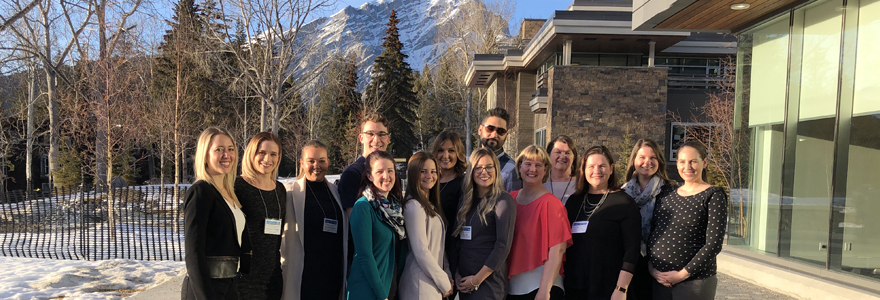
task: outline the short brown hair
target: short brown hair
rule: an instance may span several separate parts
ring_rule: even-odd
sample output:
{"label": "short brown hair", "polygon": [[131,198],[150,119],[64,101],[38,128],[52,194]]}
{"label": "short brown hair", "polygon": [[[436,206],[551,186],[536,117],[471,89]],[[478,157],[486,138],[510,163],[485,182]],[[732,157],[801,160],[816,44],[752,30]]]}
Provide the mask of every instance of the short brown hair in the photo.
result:
{"label": "short brown hair", "polygon": [[[586,150],[582,157],[580,164],[582,168],[586,166],[586,162],[589,156],[596,154],[603,155],[608,160],[611,173],[608,180],[607,187],[609,191],[615,191],[620,189],[620,184],[614,166],[615,162],[609,149],[604,146],[593,146]],[[577,192],[588,192],[588,188],[589,184],[586,180],[586,172],[580,172],[577,181]]]}
{"label": "short brown hair", "polygon": [[544,167],[548,169],[545,173],[542,179],[542,183],[547,181],[549,177],[550,158],[546,151],[542,148],[537,145],[533,144],[521,151],[516,160],[516,172],[520,179],[522,179],[522,177],[519,170],[524,160],[529,159],[527,160],[539,161],[543,163]]}
{"label": "short brown hair", "polygon": [[569,136],[565,135],[559,135],[548,143],[546,150],[548,154],[551,153],[554,148],[556,142],[561,142],[566,144],[571,150],[573,154],[573,158],[571,164],[571,177],[576,177],[581,172],[578,168],[578,155],[577,148],[573,140]]}
{"label": "short brown hair", "polygon": [[370,122],[379,123],[388,128],[389,126],[388,120],[383,116],[379,114],[375,113],[366,113],[362,119],[359,125],[359,129],[360,133],[363,131],[363,127],[366,122]]}

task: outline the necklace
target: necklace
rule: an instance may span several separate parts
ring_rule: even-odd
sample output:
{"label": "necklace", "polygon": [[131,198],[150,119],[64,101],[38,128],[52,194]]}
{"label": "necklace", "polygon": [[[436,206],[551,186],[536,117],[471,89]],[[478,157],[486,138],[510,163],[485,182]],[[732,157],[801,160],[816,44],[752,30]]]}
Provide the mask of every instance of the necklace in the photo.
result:
{"label": "necklace", "polygon": [[589,193],[585,193],[581,207],[578,211],[577,217],[576,215],[575,222],[579,217],[582,212],[588,214],[587,220],[588,222],[595,212],[605,201],[610,190],[605,189],[607,190],[603,195],[600,201],[595,205],[589,204],[593,208],[588,211],[585,206],[589,201],[587,197]]}

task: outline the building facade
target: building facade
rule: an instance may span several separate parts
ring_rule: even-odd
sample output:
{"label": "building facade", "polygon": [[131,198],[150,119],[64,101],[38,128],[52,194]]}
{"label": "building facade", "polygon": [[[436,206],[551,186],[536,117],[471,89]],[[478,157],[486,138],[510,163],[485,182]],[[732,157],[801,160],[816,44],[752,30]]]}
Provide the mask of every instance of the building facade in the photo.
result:
{"label": "building facade", "polygon": [[880,4],[880,0],[743,1],[636,0],[633,6],[633,30],[730,32],[738,35],[735,126],[742,137],[741,153],[735,154],[743,158],[735,169],[744,170],[748,177],[731,190],[732,211],[726,249],[773,263],[785,264],[831,281],[880,294],[880,195],[880,181],[872,174],[880,165],[880,71]]}
{"label": "building facade", "polygon": [[[581,150],[594,145],[603,145],[619,152],[627,152],[638,138],[651,138],[664,147],[667,160],[672,161],[680,141],[684,140],[687,126],[706,126],[700,115],[691,113],[694,108],[702,106],[712,94],[718,91],[723,60],[735,58],[737,39],[729,34],[632,29],[633,1],[599,1],[577,0],[564,10],[556,10],[549,19],[525,19],[520,28],[521,47],[506,50],[501,54],[476,54],[466,78],[470,86],[488,89],[488,108],[503,107],[511,114],[510,134],[505,149],[514,154],[532,144],[544,145],[558,135],[569,135]],[[674,164],[668,164],[670,174],[676,174]]]}

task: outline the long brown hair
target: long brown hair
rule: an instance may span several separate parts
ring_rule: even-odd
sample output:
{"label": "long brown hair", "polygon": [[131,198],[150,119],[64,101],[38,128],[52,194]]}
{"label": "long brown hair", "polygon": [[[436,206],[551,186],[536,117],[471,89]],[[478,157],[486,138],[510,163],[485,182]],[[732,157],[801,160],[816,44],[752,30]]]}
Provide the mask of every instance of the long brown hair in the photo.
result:
{"label": "long brown hair", "polygon": [[435,158],[423,151],[419,151],[410,157],[407,167],[407,171],[406,198],[418,201],[420,205],[424,208],[425,212],[429,217],[440,216],[444,223],[447,222],[441,208],[439,194],[439,171],[437,181],[429,190],[423,190],[420,185],[420,181],[421,171],[427,161],[433,161],[436,169],[439,166]]}
{"label": "long brown hair", "polygon": [[[390,161],[394,164],[394,158],[390,153],[379,150],[380,151],[375,151],[366,157],[366,167],[361,181],[362,185],[359,192],[359,197],[363,197],[363,191],[369,188],[373,193],[373,195],[377,195],[378,193],[372,181],[368,179],[367,175],[372,173],[372,163],[381,159],[386,159]],[[392,173],[394,177],[394,184],[387,198],[400,204],[402,197],[400,182],[399,178],[397,178],[396,170]]]}
{"label": "long brown hair", "polygon": [[629,182],[635,175],[635,167],[634,162],[639,150],[644,147],[650,147],[654,152],[657,157],[658,163],[658,170],[654,175],[658,176],[668,185],[673,186],[677,184],[669,178],[666,170],[667,166],[665,157],[658,144],[654,140],[648,139],[639,139],[634,145],[628,160],[624,182]]}
{"label": "long brown hair", "polygon": [[[611,173],[608,180],[607,187],[609,191],[615,191],[620,189],[620,184],[614,166],[615,162],[609,149],[604,146],[593,146],[586,150],[581,160],[580,167],[585,168],[589,156],[596,154],[602,155],[608,160]],[[577,181],[577,192],[588,192],[589,183],[586,180],[587,172],[582,170],[579,175]]]}
{"label": "long brown hair", "polygon": [[[441,145],[447,140],[452,142],[454,151],[456,152],[457,161],[453,169],[456,174],[456,177],[463,175],[467,169],[467,164],[463,144],[458,134],[448,130],[444,130],[434,140],[431,147],[430,154],[437,158],[437,153],[440,149]],[[438,171],[440,171],[439,164],[438,166]]]}
{"label": "long brown hair", "polygon": [[471,210],[475,198],[476,190],[473,180],[474,172],[474,168],[482,157],[487,157],[491,158],[494,168],[495,180],[490,190],[477,207],[477,213],[482,223],[487,224],[486,216],[490,213],[494,211],[497,200],[499,196],[506,192],[503,185],[500,172],[501,172],[500,162],[492,151],[486,148],[478,148],[472,152],[470,158],[463,185],[463,192],[461,202],[461,206],[458,211],[456,228],[452,236],[459,236],[462,230],[465,225],[467,213]]}

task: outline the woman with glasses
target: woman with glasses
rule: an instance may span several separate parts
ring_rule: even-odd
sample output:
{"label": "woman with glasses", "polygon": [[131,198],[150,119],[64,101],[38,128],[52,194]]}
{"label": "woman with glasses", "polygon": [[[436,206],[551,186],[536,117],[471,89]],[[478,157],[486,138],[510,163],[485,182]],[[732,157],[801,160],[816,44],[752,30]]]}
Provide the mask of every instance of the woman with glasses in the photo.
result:
{"label": "woman with glasses", "polygon": [[239,294],[242,299],[282,299],[282,271],[280,261],[280,251],[282,236],[282,223],[284,219],[286,188],[276,180],[281,156],[280,141],[273,133],[261,132],[254,136],[249,142],[245,150],[242,161],[242,175],[235,180],[235,194],[242,204],[242,211],[247,217],[247,236],[252,254],[249,260],[248,273],[243,275],[239,284]]}
{"label": "woman with glasses", "polygon": [[716,256],[720,253],[727,226],[727,215],[728,199],[725,190],[721,187],[713,186],[707,182],[708,150],[700,141],[688,141],[679,149],[676,162],[678,171],[684,182],[682,186],[675,188],[666,188],[658,195],[653,217],[653,228],[648,245],[649,267],[651,274],[656,280],[653,284],[653,297],[660,300],[673,299],[714,299],[717,285],[716,270]]}
{"label": "woman with glasses", "polygon": [[572,225],[572,236],[575,243],[568,249],[565,265],[565,277],[566,299],[625,299],[639,256],[639,230],[640,220],[638,208],[630,196],[619,190],[618,178],[614,170],[614,161],[609,150],[603,146],[593,146],[584,153],[582,164],[583,169],[577,180],[577,192],[571,196],[566,205],[568,218]]}
{"label": "woman with glasses", "polygon": [[549,157],[542,147],[531,145],[522,151],[516,161],[517,170],[523,182],[523,189],[510,193],[517,203],[514,235],[509,259],[510,275],[510,287],[508,299],[562,299],[564,295],[562,273],[562,264],[566,249],[573,242],[566,211],[560,200],[542,186],[549,176],[548,170],[550,163]]}
{"label": "woman with glasses", "polygon": [[432,299],[439,300],[452,294],[453,289],[451,276],[444,248],[446,240],[446,228],[439,198],[439,188],[437,184],[437,163],[427,152],[417,152],[410,158],[407,168],[407,193],[404,209],[404,218],[410,249],[406,257],[404,268],[400,277],[399,292],[401,299]]}
{"label": "woman with glasses", "polygon": [[666,160],[657,143],[649,139],[639,139],[633,147],[626,168],[625,183],[621,188],[634,199],[640,210],[641,224],[640,258],[631,284],[630,297],[636,299],[651,299],[652,282],[654,281],[648,271],[648,261],[646,246],[651,233],[651,225],[655,204],[655,198],[662,191],[664,187],[677,185],[674,181],[670,180],[666,171]]}
{"label": "woman with glasses", "polygon": [[546,150],[550,157],[550,162],[551,166],[549,179],[543,186],[552,193],[565,204],[571,194],[575,193],[576,187],[576,180],[578,172],[577,163],[578,155],[576,147],[572,139],[565,135],[560,135],[548,143]]}
{"label": "woman with glasses", "polygon": [[283,233],[281,250],[282,254],[281,264],[284,272],[284,300],[304,300],[339,299],[342,295],[347,265],[348,239],[348,219],[342,208],[342,204],[336,186],[328,181],[325,176],[329,167],[329,161],[326,146],[317,140],[306,142],[301,151],[299,179],[287,185],[287,199],[286,222]]}
{"label": "woman with glasses", "polygon": [[507,259],[512,243],[516,214],[516,207],[511,196],[505,191],[501,181],[499,162],[496,156],[489,149],[481,148],[474,151],[469,158],[470,165],[465,176],[464,191],[453,236],[455,246],[452,264],[456,271],[455,280],[460,299],[505,299],[509,287]]}
{"label": "woman with glasses", "polygon": [[352,236],[354,241],[354,257],[348,277],[346,299],[389,299],[397,254],[395,250],[398,244],[406,238],[403,211],[400,201],[402,194],[400,185],[396,179],[394,161],[390,153],[383,151],[375,151],[367,156],[364,185],[361,192],[362,197],[356,201],[353,207],[350,220]]}
{"label": "woman with glasses", "polygon": [[234,191],[235,176],[233,172],[238,162],[237,147],[228,132],[220,128],[212,127],[204,130],[198,139],[194,162],[196,182],[188,189],[184,199],[184,210],[185,262],[187,274],[182,283],[181,299],[239,299],[237,289],[236,277],[239,270],[239,259],[241,255],[242,232],[245,228],[245,217],[241,210],[241,205]]}

